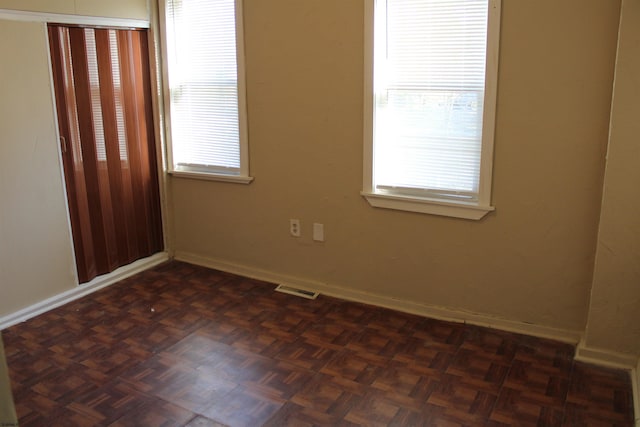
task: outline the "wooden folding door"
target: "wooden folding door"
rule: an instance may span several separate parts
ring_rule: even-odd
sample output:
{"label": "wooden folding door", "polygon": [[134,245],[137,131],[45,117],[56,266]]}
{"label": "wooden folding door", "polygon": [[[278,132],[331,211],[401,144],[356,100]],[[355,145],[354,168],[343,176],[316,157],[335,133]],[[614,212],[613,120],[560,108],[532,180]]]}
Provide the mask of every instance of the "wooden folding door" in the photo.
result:
{"label": "wooden folding door", "polygon": [[50,49],[68,201],[79,277],[81,283],[142,258],[163,250],[160,203],[151,98],[147,32],[143,30],[106,29],[72,27],[49,25]]}

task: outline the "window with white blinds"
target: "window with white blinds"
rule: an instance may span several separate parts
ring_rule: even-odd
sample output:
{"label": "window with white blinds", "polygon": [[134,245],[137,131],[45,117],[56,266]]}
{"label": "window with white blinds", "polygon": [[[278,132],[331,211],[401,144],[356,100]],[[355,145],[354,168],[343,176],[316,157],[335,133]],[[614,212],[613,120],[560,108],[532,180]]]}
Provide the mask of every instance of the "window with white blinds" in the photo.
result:
{"label": "window with white blinds", "polygon": [[164,12],[166,23],[165,33],[169,92],[169,119],[172,173],[211,174],[226,177],[247,177],[248,173],[244,85],[241,0],[166,0]]}
{"label": "window with white blinds", "polygon": [[[374,24],[367,27],[370,55],[368,86],[366,91],[370,131],[365,131],[369,153],[365,157],[370,164],[365,166],[365,195],[374,205],[429,213],[442,213],[443,206],[468,207],[477,210],[492,211],[489,198],[496,87],[499,0],[371,0],[369,17]],[[484,215],[480,212],[462,212],[461,217]],[[409,204],[392,205],[394,200],[410,200]],[[434,212],[426,205],[436,201],[439,207]]]}

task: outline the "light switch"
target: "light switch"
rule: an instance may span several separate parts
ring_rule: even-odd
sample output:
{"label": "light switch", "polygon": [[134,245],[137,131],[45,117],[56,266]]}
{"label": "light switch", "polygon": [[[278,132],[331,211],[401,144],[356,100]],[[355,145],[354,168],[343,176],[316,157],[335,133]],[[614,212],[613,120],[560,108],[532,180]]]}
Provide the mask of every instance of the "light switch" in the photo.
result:
{"label": "light switch", "polygon": [[316,241],[323,242],[324,240],[324,225],[320,223],[314,223],[313,226],[313,240]]}

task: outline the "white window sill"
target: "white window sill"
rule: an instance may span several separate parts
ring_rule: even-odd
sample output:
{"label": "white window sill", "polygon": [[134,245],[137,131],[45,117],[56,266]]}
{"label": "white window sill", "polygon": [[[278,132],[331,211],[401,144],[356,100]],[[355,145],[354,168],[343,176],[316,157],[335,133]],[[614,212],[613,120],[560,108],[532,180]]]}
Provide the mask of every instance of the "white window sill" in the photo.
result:
{"label": "white window sill", "polygon": [[225,182],[241,184],[247,184],[251,183],[255,178],[248,176],[226,175],[209,173],[205,172],[181,171],[168,171],[169,174],[175,177],[191,179],[211,181]]}
{"label": "white window sill", "polygon": [[490,212],[496,209],[492,206],[480,206],[475,204],[437,200],[404,196],[376,194],[362,191],[361,195],[365,197],[371,206],[375,207],[444,216],[474,220],[479,220]]}

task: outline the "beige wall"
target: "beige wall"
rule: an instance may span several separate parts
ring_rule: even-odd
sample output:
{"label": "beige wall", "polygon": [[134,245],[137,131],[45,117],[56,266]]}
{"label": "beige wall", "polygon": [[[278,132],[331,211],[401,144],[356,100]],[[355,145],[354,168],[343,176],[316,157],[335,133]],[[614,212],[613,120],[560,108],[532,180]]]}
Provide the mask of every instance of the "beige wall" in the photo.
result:
{"label": "beige wall", "polygon": [[148,19],[149,14],[146,0],[0,0],[0,9],[10,9],[27,11],[32,12],[42,12],[62,14],[72,14],[90,16],[97,16],[136,19],[144,20]]}
{"label": "beige wall", "polygon": [[614,90],[610,139],[604,187],[604,192],[596,261],[586,341],[588,346],[608,349],[640,356],[640,24],[640,2],[636,0],[624,0]]}
{"label": "beige wall", "polygon": [[[46,39],[45,24],[0,20],[0,94],[0,318],[77,286],[56,130]],[[8,8],[59,13],[72,13],[146,19],[146,0],[107,2],[94,0],[58,1],[21,0],[17,1],[0,0],[0,9]]]}
{"label": "beige wall", "polygon": [[0,21],[0,57],[11,59],[1,62],[2,78],[0,82],[0,139],[0,294],[0,315],[7,314],[71,288],[75,285],[74,266],[57,142],[49,76],[48,53],[45,41],[45,29],[42,24]]}
{"label": "beige wall", "polygon": [[[371,208],[359,194],[362,185],[363,1],[347,0],[245,0],[245,14],[251,172],[256,181],[248,186],[172,178],[174,234],[176,252],[185,253],[424,304],[467,310],[517,321],[581,331],[585,326],[592,276],[601,193],[620,5],[619,1],[586,0],[504,0],[503,7],[493,202],[497,212],[478,222]],[[302,219],[304,237],[299,240],[288,236],[288,218]],[[310,238],[312,222],[325,223],[326,243],[313,243]]]}
{"label": "beige wall", "polygon": [[[251,173],[257,180],[248,186],[181,179],[171,179],[174,250],[329,284],[425,304],[472,311],[511,320],[582,331],[587,320],[600,208],[620,1],[582,0],[503,1],[502,35],[493,201],[498,211],[477,222],[371,208],[359,195],[362,183],[362,90],[363,8],[360,0],[245,0]],[[0,317],[76,286],[55,129],[43,24],[0,21],[0,54],[3,58],[0,107]],[[602,224],[587,339],[589,345],[638,354],[638,269],[638,205],[626,194],[634,194],[638,168],[627,160],[637,154],[637,124],[638,105],[638,59],[627,51],[620,59]],[[0,8],[146,19],[146,2],[0,0]],[[637,46],[638,30],[628,22],[638,22],[638,1],[626,0],[622,46]],[[311,242],[311,222],[325,223],[327,241],[322,243]],[[303,238],[295,239],[288,236],[288,218],[303,220]]]}

